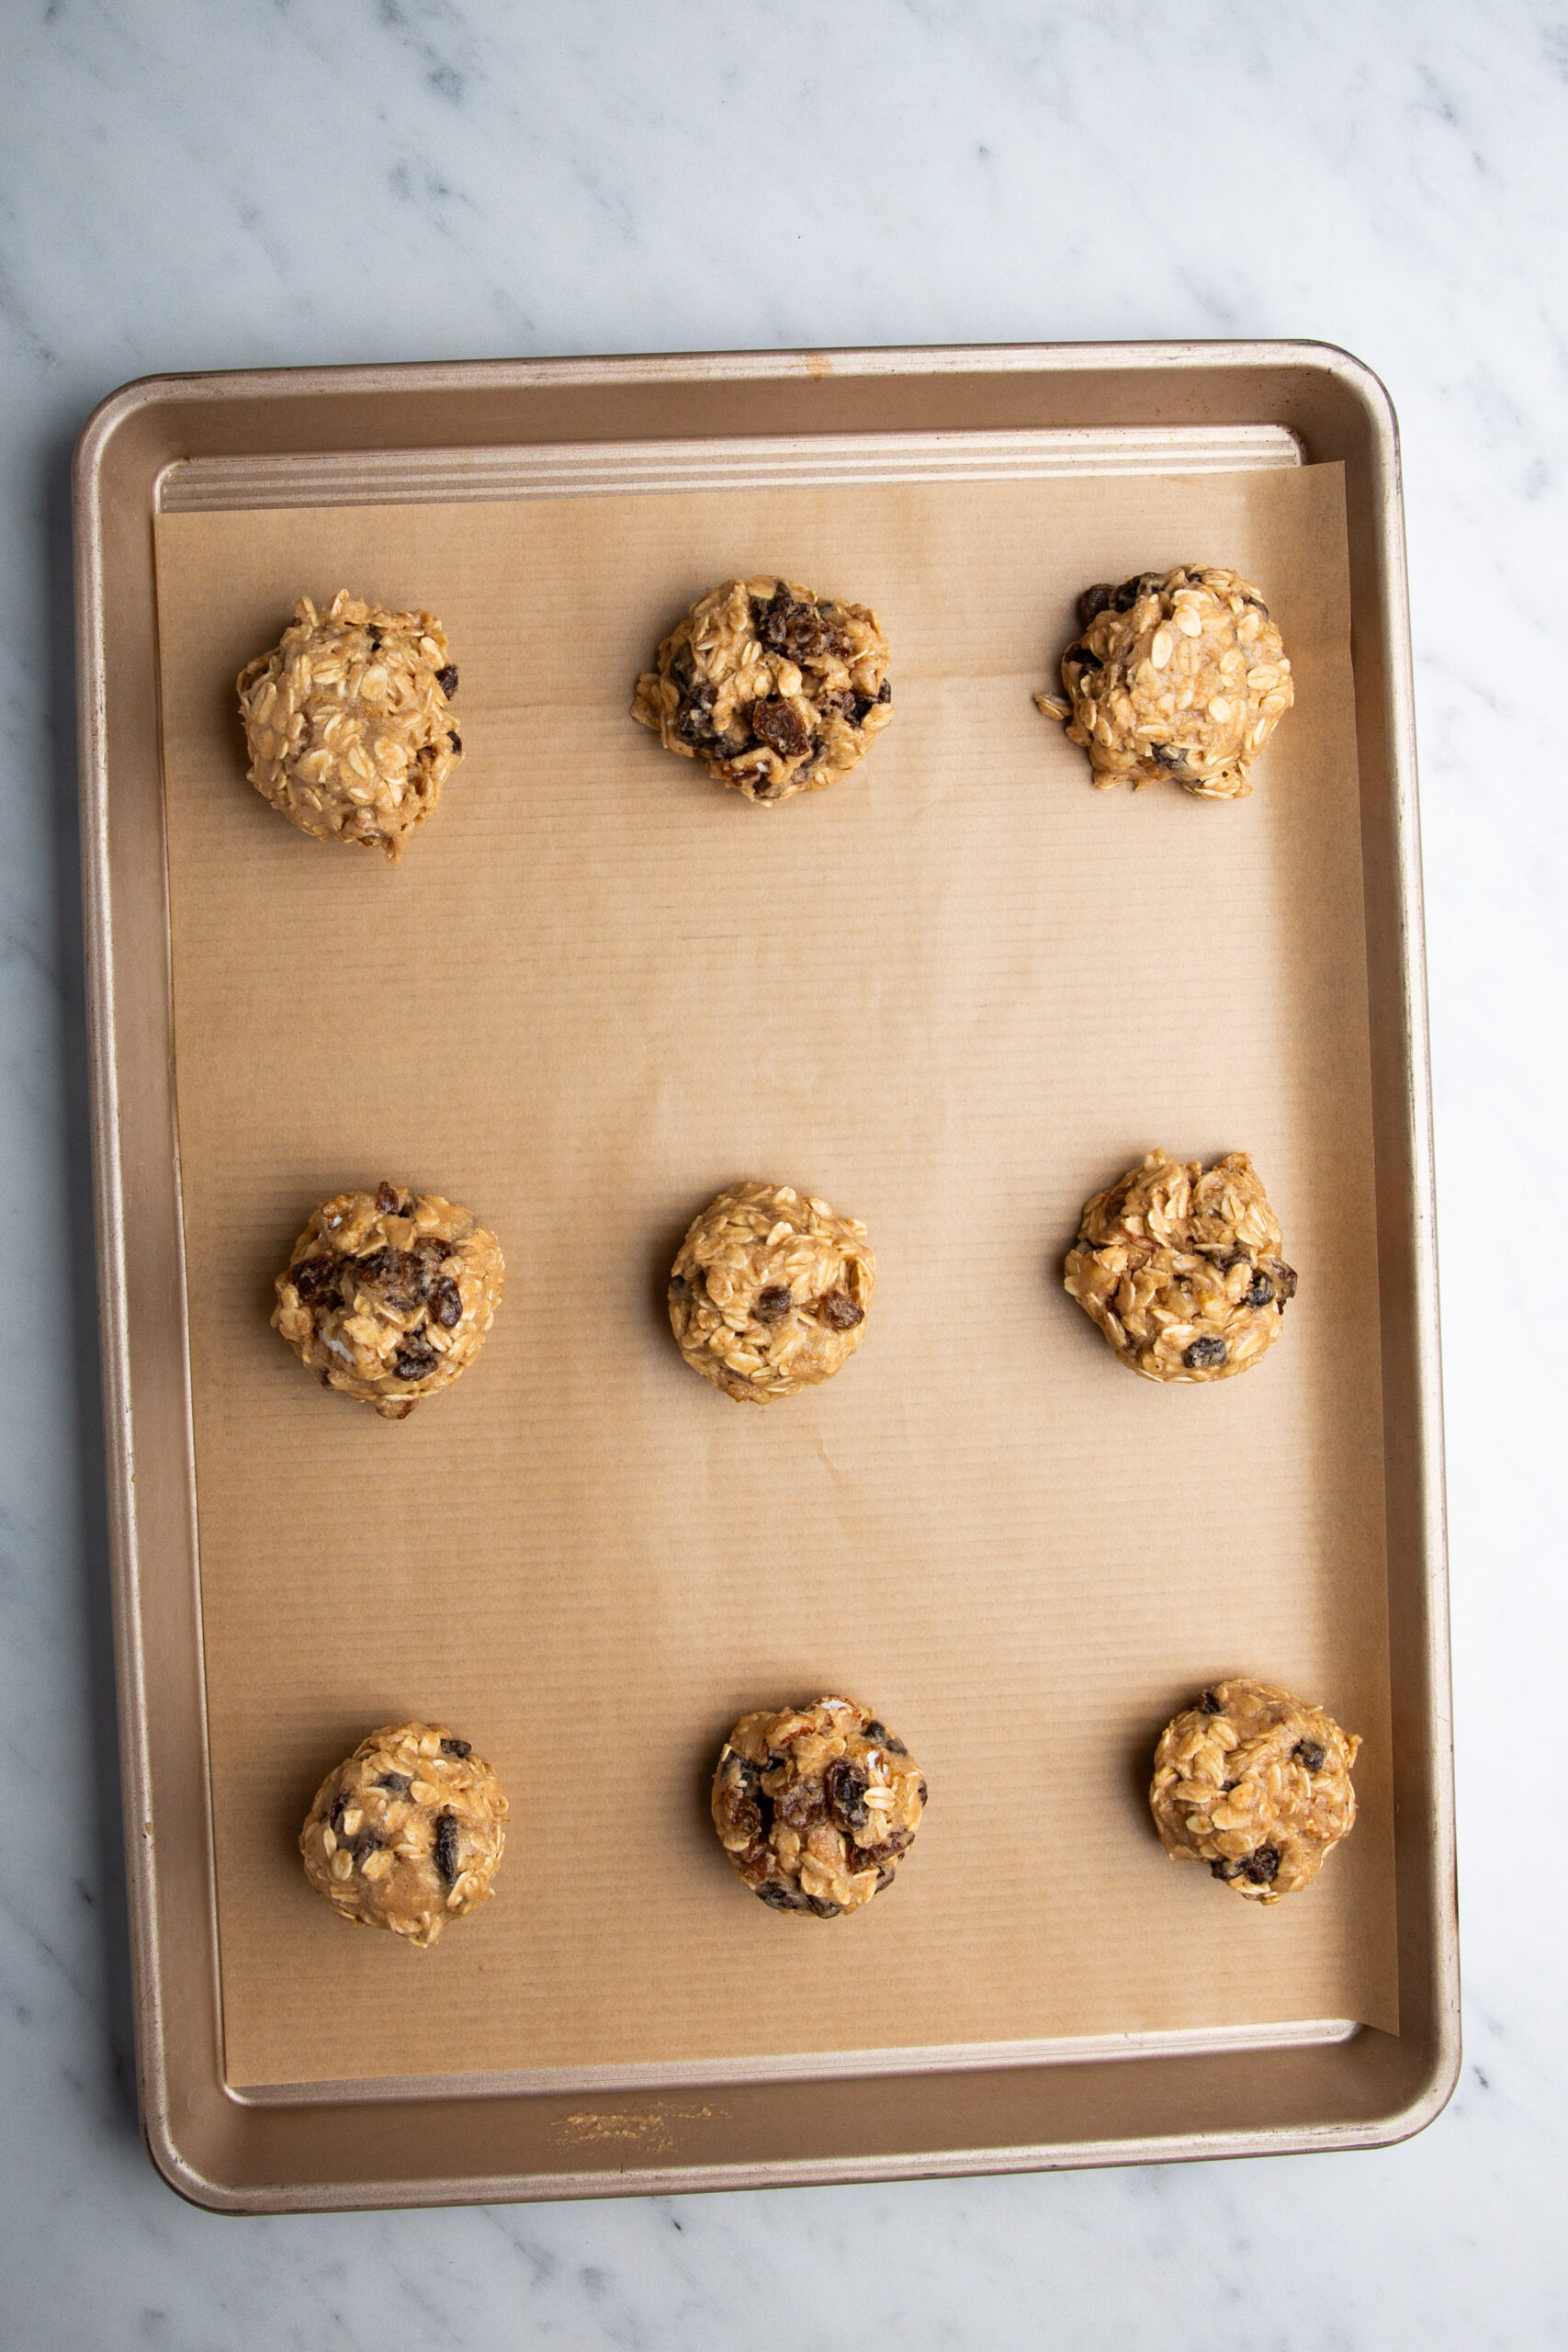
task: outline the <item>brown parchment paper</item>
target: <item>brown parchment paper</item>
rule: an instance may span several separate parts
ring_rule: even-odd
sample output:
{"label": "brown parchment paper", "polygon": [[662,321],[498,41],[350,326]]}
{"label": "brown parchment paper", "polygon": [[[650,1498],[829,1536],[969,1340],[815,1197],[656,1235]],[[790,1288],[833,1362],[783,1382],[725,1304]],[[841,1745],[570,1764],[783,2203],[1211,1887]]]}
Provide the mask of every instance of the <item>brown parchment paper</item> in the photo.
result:
{"label": "brown parchment paper", "polygon": [[[1325,468],[1232,476],[817,488],[161,517],[157,529],[177,1069],[227,2068],[237,2085],[774,2057],[1342,2017],[1396,2027],[1378,1330],[1363,936],[1342,472]],[[465,762],[400,867],[297,834],[246,786],[231,680],[304,592],[339,587],[440,613],[458,662]],[[1085,582],[1191,559],[1234,564],[1264,586],[1294,661],[1298,696],[1242,804],[1090,788],[1083,758],[1035,709]],[[851,781],[765,813],[665,752],[626,715],[635,674],[691,598],[724,575],[769,569],[875,605],[893,648],[897,720]],[[1165,1391],[1122,1370],[1058,1280],[1082,1201],[1155,1143],[1186,1156],[1250,1149],[1280,1216],[1301,1295],[1267,1362],[1233,1383]],[[267,1327],[271,1276],[318,1200],[382,1177],[448,1193],[494,1226],[509,1261],[505,1303],[477,1367],[400,1426],[321,1391]],[[741,1710],[829,1691],[863,1696],[921,1758],[932,1802],[897,1886],[864,1914],[830,1923],[776,1917],[739,1887],[705,1817],[712,1757]],[[1205,1681],[1240,1670],[1292,1686],[1363,1735],[1359,1826],[1310,1894],[1262,1910],[1163,1857],[1142,1793],[1156,1731]],[[866,1220],[880,1273],[864,1346],[832,1385],[762,1410],[732,1405],[684,1368],[668,1333],[661,1280],[688,1218],[728,1179],[788,1181]],[[413,1713],[451,1722],[504,1776],[513,1814],[496,1900],[424,1954],[341,1923],[305,1886],[294,1838],[319,1778],[372,1725]]]}

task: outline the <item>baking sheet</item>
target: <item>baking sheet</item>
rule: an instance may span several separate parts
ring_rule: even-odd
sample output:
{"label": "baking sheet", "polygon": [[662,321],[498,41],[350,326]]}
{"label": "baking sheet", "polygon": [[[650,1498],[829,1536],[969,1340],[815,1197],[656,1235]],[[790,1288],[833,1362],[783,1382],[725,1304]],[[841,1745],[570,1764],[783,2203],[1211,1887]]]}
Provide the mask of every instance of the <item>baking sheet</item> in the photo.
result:
{"label": "baking sheet", "polygon": [[[1379,1374],[1361,889],[1340,469],[1196,481],[972,482],[160,517],[157,534],[175,1026],[227,2069],[236,2085],[713,2063],[1337,2018],[1396,2024]],[[341,584],[441,612],[460,665],[465,764],[399,870],[295,836],[243,785],[231,682],[299,594]],[[1089,790],[1079,755],[1032,708],[1082,582],[1191,557],[1233,561],[1264,584],[1293,654],[1299,696],[1245,804]],[[694,594],[741,565],[874,601],[893,642],[898,718],[849,784],[761,813],[670,757],[624,716],[636,670]],[[1128,1377],[1057,1283],[1080,1201],[1154,1142],[1190,1155],[1253,1151],[1303,1278],[1284,1341],[1248,1379],[1169,1393]],[[459,1197],[494,1226],[509,1256],[509,1295],[475,1372],[400,1427],[319,1392],[265,1326],[271,1273],[317,1199],[382,1174]],[[705,1825],[702,1788],[721,1733],[744,1707],[838,1688],[866,1697],[921,1756],[933,1803],[897,1887],[867,1913],[820,1929],[746,1901]],[[1308,1901],[1260,1910],[1164,1861],[1139,1787],[1157,1725],[1201,1682],[1240,1669],[1301,1687],[1364,1735],[1360,1826]],[[862,1353],[829,1387],[752,1415],[695,1382],[668,1340],[660,1278],[687,1218],[723,1182],[750,1173],[799,1183],[869,1223],[879,1293]],[[305,1889],[292,1838],[319,1777],[368,1725],[410,1712],[453,1720],[503,1772],[514,1817],[497,1900],[426,1956],[347,1931]]]}

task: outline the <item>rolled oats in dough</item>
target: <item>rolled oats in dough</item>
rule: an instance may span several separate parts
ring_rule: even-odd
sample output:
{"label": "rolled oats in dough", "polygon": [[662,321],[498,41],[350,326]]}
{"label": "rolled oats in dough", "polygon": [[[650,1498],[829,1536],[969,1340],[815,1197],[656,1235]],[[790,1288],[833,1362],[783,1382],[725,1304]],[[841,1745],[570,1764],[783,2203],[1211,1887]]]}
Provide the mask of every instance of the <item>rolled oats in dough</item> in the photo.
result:
{"label": "rolled oats in dough", "polygon": [[770,1907],[829,1917],[861,1907],[891,1883],[899,1860],[913,1840],[927,1798],[926,1781],[902,1742],[861,1705],[829,1696],[813,1706],[749,1713],[737,1724],[722,1749],[713,1785],[712,1814],[720,1840],[743,1882]]}
{"label": "rolled oats in dough", "polygon": [[665,749],[702,761],[711,775],[760,805],[772,806],[802,791],[822,789],[851,773],[892,717],[887,646],[874,612],[771,576],[726,582],[702,597],[659,648],[655,668],[638,678],[631,716],[660,735]]}
{"label": "rolled oats in dough", "polygon": [[1172,1859],[1206,1861],[1214,1875],[1248,1899],[1269,1904],[1311,1883],[1325,1857],[1354,1826],[1357,1804],[1349,1777],[1360,1745],[1321,1709],[1250,1678],[1235,1678],[1214,1685],[1168,1724],[1156,1746],[1149,1800],[1159,1836]]}
{"label": "rolled oats in dough", "polygon": [[1114,1184],[1093,1197],[1083,1211],[1078,1238],[1065,1261],[1065,1287],[1097,1324],[1122,1363],[1148,1378],[1176,1383],[1223,1380],[1251,1367],[1280,1335],[1284,1307],[1296,1292],[1297,1275],[1283,1261],[1281,1230],[1247,1154],[1226,1154],[1205,1171],[1200,1162],[1179,1163],[1156,1149]]}
{"label": "rolled oats in dough", "polygon": [[386,1419],[405,1419],[418,1402],[453,1383],[479,1352],[500,1299],[505,1265],[494,1236],[466,1210],[436,1195],[414,1193],[384,1182],[376,1192],[342,1193],[318,1208],[293,1247],[288,1266],[275,1279],[277,1300],[271,1323],[325,1385],[371,1405]]}
{"label": "rolled oats in dough", "polygon": [[1081,634],[1061,658],[1061,675],[1067,700],[1043,693],[1034,697],[1043,713],[1066,722],[1068,739],[1089,750],[1094,784],[1102,788],[1130,778],[1135,788],[1166,778],[1203,797],[1241,797],[1250,794],[1249,770],[1294,697],[1291,667],[1278,632],[1257,589],[1231,570],[1190,564],[1164,575],[1149,573],[1086,590],[1079,601]]}
{"label": "rolled oats in dough", "polygon": [[426,612],[395,612],[354,597],[344,588],[323,613],[302,596],[278,646],[250,662],[236,681],[250,759],[249,781],[273,807],[309,834],[379,849],[396,861],[411,831],[431,813],[462,749],[447,706],[458,681],[441,623]]}
{"label": "rolled oats in dough", "polygon": [[693,1222],[681,1247],[667,1289],[671,1327],[684,1358],[702,1376],[734,1398],[765,1403],[830,1377],[860,1345],[874,1283],[874,1262],[860,1221],[837,1216],[824,1200],[803,1198],[794,1187],[740,1183],[724,1192]]}
{"label": "rolled oats in dough", "polygon": [[448,1918],[463,1917],[489,1898],[502,1853],[508,1803],[491,1769],[446,1726],[412,1722],[374,1731],[321,1784],[300,1833],[299,1847],[310,1883],[349,1922],[387,1928],[423,1948],[434,1943]]}

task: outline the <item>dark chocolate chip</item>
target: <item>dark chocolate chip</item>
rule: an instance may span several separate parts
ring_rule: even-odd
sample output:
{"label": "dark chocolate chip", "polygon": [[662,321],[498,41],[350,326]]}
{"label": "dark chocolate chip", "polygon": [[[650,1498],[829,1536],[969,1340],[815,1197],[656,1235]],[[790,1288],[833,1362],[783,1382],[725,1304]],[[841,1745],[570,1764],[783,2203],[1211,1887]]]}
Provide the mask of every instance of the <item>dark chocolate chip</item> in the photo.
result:
{"label": "dark chocolate chip", "polygon": [[787,1287],[774,1284],[765,1287],[759,1295],[754,1304],[753,1314],[756,1320],[766,1325],[777,1323],[788,1314],[793,1303],[791,1292]]}
{"label": "dark chocolate chip", "polygon": [[1079,594],[1078,603],[1080,628],[1087,628],[1099,615],[1108,608],[1111,602],[1113,589],[1110,583],[1099,583],[1088,588]]}
{"label": "dark chocolate chip", "polygon": [[1207,1370],[1225,1363],[1228,1348],[1224,1340],[1213,1336],[1202,1336],[1194,1340],[1183,1351],[1182,1361],[1185,1367],[1190,1370]]}
{"label": "dark chocolate chip", "polygon": [[869,1741],[881,1743],[886,1741],[887,1736],[886,1727],[878,1719],[873,1718],[867,1722],[863,1728],[863,1736]]}
{"label": "dark chocolate chip", "polygon": [[890,1752],[903,1757],[908,1753],[906,1744],[897,1736],[887,1736],[884,1743]]}
{"label": "dark chocolate chip", "polygon": [[843,1331],[854,1328],[864,1320],[864,1310],[847,1293],[834,1292],[821,1303],[820,1312],[822,1318],[834,1329]]}
{"label": "dark chocolate chip", "polygon": [[929,1792],[926,1781],[922,1777],[919,1785],[919,1797],[922,1806],[929,1802]]}
{"label": "dark chocolate chip", "polygon": [[402,1797],[407,1795],[412,1786],[412,1781],[409,1776],[393,1771],[380,1776],[376,1785],[382,1790],[396,1797]]}
{"label": "dark chocolate chip", "polygon": [[370,625],[367,630],[368,641],[372,651],[378,650],[382,641],[380,629],[376,625]]}
{"label": "dark chocolate chip", "polygon": [[878,705],[889,705],[892,699],[891,680],[885,678],[880,684],[875,699]]}
{"label": "dark chocolate chip", "polygon": [[457,729],[448,729],[448,739],[451,749],[455,754],[461,752],[462,747],[461,739]]}
{"label": "dark chocolate chip", "polygon": [[680,1300],[687,1296],[690,1286],[685,1276],[675,1274],[671,1277],[668,1286],[668,1296],[673,1300]]}
{"label": "dark chocolate chip", "polygon": [[448,698],[457,693],[458,683],[458,671],[455,665],[447,664],[437,672],[435,682],[444,695]]}
{"label": "dark chocolate chip", "polygon": [[366,1831],[353,1841],[352,1850],[355,1860],[362,1861],[370,1854],[383,1849],[386,1842],[379,1835]]}
{"label": "dark chocolate chip", "polygon": [[445,1754],[460,1759],[467,1758],[471,1753],[471,1743],[466,1740],[450,1737],[443,1737],[441,1741],[441,1751]]}
{"label": "dark chocolate chip", "polygon": [[1224,1712],[1222,1703],[1213,1690],[1206,1689],[1201,1694],[1199,1704],[1200,1710],[1204,1715],[1213,1716],[1220,1714]]}
{"label": "dark chocolate chip", "polygon": [[864,1770],[843,1758],[838,1758],[829,1767],[824,1780],[829,1808],[840,1827],[850,1829],[865,1826],[868,1816],[865,1796],[869,1786],[869,1778]]}
{"label": "dark chocolate chip", "polygon": [[1309,1773],[1316,1773],[1322,1770],[1325,1761],[1325,1749],[1319,1742],[1303,1740],[1297,1743],[1292,1752],[1293,1759],[1301,1763]]}
{"label": "dark chocolate chip", "polygon": [[1233,1860],[1222,1858],[1214,1860],[1211,1864],[1211,1871],[1216,1878],[1227,1883],[1235,1879],[1239,1873],[1239,1865]]}
{"label": "dark chocolate chip", "polygon": [[807,752],[811,744],[810,731],[793,704],[781,697],[757,700],[751,707],[750,721],[753,733],[783,760],[799,759]]}
{"label": "dark chocolate chip", "polygon": [[1249,1883],[1261,1885],[1271,1884],[1277,1876],[1282,1856],[1278,1847],[1266,1844],[1243,1859],[1240,1864],[1240,1872]]}
{"label": "dark chocolate chip", "polygon": [[714,695],[712,687],[704,684],[695,686],[682,697],[676,714],[675,732],[683,742],[694,745],[712,739],[715,731],[712,720]]}
{"label": "dark chocolate chip", "polygon": [[1070,664],[1083,671],[1099,672],[1104,667],[1101,659],[1081,641],[1069,646],[1062,658],[1064,664]]}
{"label": "dark chocolate chip", "polygon": [[398,1214],[400,1208],[400,1195],[399,1189],[384,1180],[379,1183],[375,1198],[375,1209],[381,1215]]}
{"label": "dark chocolate chip", "polygon": [[1164,575],[1146,573],[1124,580],[1115,590],[1111,600],[1115,610],[1120,613],[1126,613],[1145,595],[1158,594],[1164,587]]}
{"label": "dark chocolate chip", "polygon": [[449,1810],[442,1812],[437,1820],[433,1852],[436,1868],[449,1885],[457,1875],[459,1833],[457,1815]]}
{"label": "dark chocolate chip", "polygon": [[434,1350],[420,1333],[412,1333],[405,1338],[394,1358],[392,1369],[397,1378],[412,1381],[422,1378],[434,1369],[439,1360]]}
{"label": "dark chocolate chip", "polygon": [[1185,766],[1185,754],[1180,747],[1166,743],[1155,742],[1149,746],[1151,754],[1159,764],[1168,770],[1174,770]]}
{"label": "dark chocolate chip", "polygon": [[461,1317],[462,1310],[461,1294],[456,1283],[449,1276],[441,1276],[433,1284],[430,1293],[430,1307],[432,1318],[443,1329],[455,1329]]}
{"label": "dark chocolate chip", "polygon": [[1245,1304],[1255,1310],[1264,1308],[1274,1301],[1275,1294],[1274,1283],[1269,1275],[1261,1271],[1254,1272],[1252,1283],[1245,1295]]}
{"label": "dark chocolate chip", "polygon": [[867,697],[856,696],[852,699],[852,710],[853,721],[857,726],[861,725],[874,704]]}

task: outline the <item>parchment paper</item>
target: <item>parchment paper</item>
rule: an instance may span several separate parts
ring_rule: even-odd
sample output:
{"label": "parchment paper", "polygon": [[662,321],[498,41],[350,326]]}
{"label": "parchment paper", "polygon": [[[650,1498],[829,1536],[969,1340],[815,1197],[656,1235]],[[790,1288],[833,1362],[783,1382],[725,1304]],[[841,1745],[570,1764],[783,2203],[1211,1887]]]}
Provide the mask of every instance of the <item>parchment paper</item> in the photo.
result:
{"label": "parchment paper", "polygon": [[[236,2085],[765,2056],[1335,2017],[1397,2026],[1371,1129],[1342,474],[1328,467],[1245,475],[750,491],[162,517],[157,529],[178,1083],[227,2067]],[[465,762],[400,866],[299,835],[246,786],[231,681],[306,592],[343,585],[440,613],[458,662]],[[1293,659],[1299,695],[1241,805],[1090,788],[1084,759],[1035,709],[1085,582],[1192,559],[1232,563],[1263,585]],[[893,647],[897,720],[850,782],[761,812],[670,755],[626,716],[635,673],[694,595],[732,571],[770,570],[875,605]],[[1243,1379],[1165,1391],[1122,1370],[1058,1279],[1082,1201],[1155,1143],[1185,1156],[1252,1151],[1302,1279],[1282,1342]],[[457,1388],[397,1426],[320,1390],[267,1326],[271,1276],[318,1200],[383,1178],[447,1193],[493,1225],[508,1258],[508,1291],[485,1355]],[[836,1690],[864,1698],[926,1766],[931,1809],[897,1885],[864,1914],[829,1923],[774,1916],[739,1887],[705,1820],[705,1784],[720,1736],[741,1710]],[[1294,1687],[1362,1734],[1359,1826],[1310,1894],[1262,1910],[1162,1855],[1142,1793],[1158,1727],[1206,1681],[1239,1670]],[[762,1410],[734,1405],[691,1375],[669,1337],[661,1281],[688,1218],[728,1180],[789,1181],[867,1221],[880,1274],[864,1347],[830,1385]],[[450,1721],[500,1770],[514,1810],[496,1900],[426,1954],[344,1925],[306,1888],[294,1838],[319,1779],[372,1725],[413,1713]]]}

